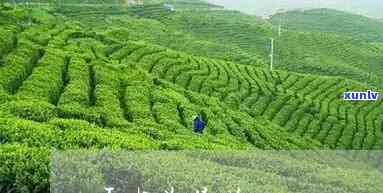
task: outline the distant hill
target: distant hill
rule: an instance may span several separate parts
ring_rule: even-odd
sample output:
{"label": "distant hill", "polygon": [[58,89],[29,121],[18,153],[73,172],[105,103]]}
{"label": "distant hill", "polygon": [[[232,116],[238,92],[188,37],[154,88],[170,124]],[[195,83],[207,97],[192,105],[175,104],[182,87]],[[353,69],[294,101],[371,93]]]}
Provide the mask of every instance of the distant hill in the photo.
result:
{"label": "distant hill", "polygon": [[184,8],[191,8],[195,9],[206,8],[223,8],[223,6],[213,4],[203,0],[146,0],[145,3],[146,4],[147,4],[166,3],[175,5],[175,7]]}
{"label": "distant hill", "polygon": [[[381,76],[383,73],[383,68],[381,64],[383,58],[381,53],[382,47],[382,43],[368,43],[345,36],[332,33],[310,32],[284,32],[280,38],[276,38],[275,49],[275,63],[278,68],[296,72],[318,74],[322,75],[341,76],[364,82],[368,80],[371,83],[381,84]],[[371,72],[371,77],[369,77]]]}
{"label": "distant hill", "polygon": [[270,21],[274,24],[278,25],[281,20],[282,22],[283,28],[289,30],[303,31],[316,32],[331,32],[343,34],[351,36],[356,39],[369,41],[372,42],[379,41],[383,41],[383,26],[378,20],[359,15],[331,9],[312,9],[310,10],[295,10],[277,14],[271,17]]}

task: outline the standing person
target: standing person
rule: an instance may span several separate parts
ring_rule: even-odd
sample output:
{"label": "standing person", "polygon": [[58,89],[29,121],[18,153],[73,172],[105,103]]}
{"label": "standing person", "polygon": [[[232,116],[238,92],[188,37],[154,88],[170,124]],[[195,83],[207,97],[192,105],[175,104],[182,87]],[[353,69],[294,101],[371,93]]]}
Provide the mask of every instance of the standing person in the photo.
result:
{"label": "standing person", "polygon": [[193,121],[194,132],[196,133],[203,134],[203,133],[205,126],[205,122],[202,117],[203,116],[199,115],[198,116],[197,115]]}

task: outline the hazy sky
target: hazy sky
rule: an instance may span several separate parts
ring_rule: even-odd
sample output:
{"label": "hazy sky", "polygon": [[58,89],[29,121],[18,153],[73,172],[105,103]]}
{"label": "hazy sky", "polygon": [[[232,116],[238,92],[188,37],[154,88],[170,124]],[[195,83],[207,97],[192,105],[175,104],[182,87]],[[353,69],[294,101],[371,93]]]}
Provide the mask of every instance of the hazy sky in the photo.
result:
{"label": "hazy sky", "polygon": [[383,0],[207,0],[210,2],[216,4],[225,6],[226,8],[238,10],[251,14],[255,14],[260,16],[269,15],[273,13],[280,8],[284,9],[307,8],[333,8],[365,15],[372,17],[376,17],[383,18]]}

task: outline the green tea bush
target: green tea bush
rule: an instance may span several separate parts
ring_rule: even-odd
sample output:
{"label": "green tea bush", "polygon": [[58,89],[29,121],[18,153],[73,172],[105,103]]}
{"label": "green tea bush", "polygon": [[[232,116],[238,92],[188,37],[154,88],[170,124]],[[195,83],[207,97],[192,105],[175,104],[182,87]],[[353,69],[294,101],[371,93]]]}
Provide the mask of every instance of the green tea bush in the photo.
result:
{"label": "green tea bush", "polygon": [[[37,66],[32,73],[19,89],[17,95],[21,98],[32,98],[49,102],[56,105],[59,98],[63,88],[68,75],[67,69],[69,64],[69,59],[62,55],[59,50],[55,49],[48,49],[45,54],[43,58],[38,62]],[[49,84],[46,83],[49,82]]]}
{"label": "green tea bush", "polygon": [[[50,41],[48,47],[59,48],[64,50],[65,51],[75,51],[74,47],[71,47],[68,45],[68,41],[71,34],[77,31],[77,26],[74,24],[70,24],[64,23],[62,24],[63,28],[62,31],[58,28],[61,31],[56,31],[53,38],[53,41]],[[65,50],[66,46],[70,47],[67,49],[66,48]]]}
{"label": "green tea bush", "polygon": [[[92,15],[103,14],[122,14],[126,12],[126,10],[123,6],[117,5],[112,5],[106,6],[102,5],[103,1],[101,1],[96,3],[94,2],[90,2],[96,5],[94,6],[79,6],[71,4],[66,4],[62,5],[58,4],[54,10],[55,13],[60,13],[68,16],[77,17]],[[80,2],[75,2],[78,3]],[[111,2],[114,3],[116,2]]]}
{"label": "green tea bush", "polygon": [[7,102],[9,100],[9,96],[0,84],[0,104]]}
{"label": "green tea bush", "polygon": [[[121,61],[123,60],[130,55],[136,51],[136,50],[143,49],[147,46],[144,44],[129,42],[125,45],[125,46],[117,50],[112,53],[108,53],[108,54],[113,59]],[[128,60],[127,62],[129,62]]]}
{"label": "green tea bush", "polygon": [[153,121],[154,123],[154,118],[152,117],[151,106],[150,107],[151,101],[151,95],[150,93],[151,87],[147,86],[135,85],[130,85],[126,87],[125,96],[125,101],[127,110],[129,115],[133,121],[141,121],[139,120],[148,121]]}
{"label": "green tea bush", "polygon": [[123,132],[121,131],[110,129],[103,129],[90,124],[87,124],[83,122],[79,125],[70,125],[74,123],[79,123],[79,121],[71,120],[54,119],[47,124],[38,123],[27,120],[23,120],[15,121],[18,119],[12,118],[2,118],[0,121],[0,128],[2,135],[2,141],[10,144],[13,143],[17,143],[24,144],[31,147],[47,147],[59,149],[97,148],[126,149],[124,150],[156,149],[156,141],[151,140],[146,136],[132,130],[130,131],[127,127]]}
{"label": "green tea bush", "polygon": [[64,145],[65,149],[82,148],[95,148],[99,149],[104,148],[116,149],[133,150],[158,149],[157,143],[156,142],[141,134],[126,133],[118,131],[102,130],[98,129],[92,130],[87,130],[84,128],[80,130],[69,130],[66,132],[64,137],[65,141]]}
{"label": "green tea bush", "polygon": [[48,44],[51,39],[52,38],[50,33],[48,32],[51,30],[51,26],[47,25],[46,26],[42,25],[40,26],[28,29],[26,32],[22,33],[21,37],[29,40],[39,45],[45,46],[48,45]]}
{"label": "green tea bush", "polygon": [[90,104],[88,93],[90,89],[89,80],[89,66],[84,59],[75,55],[75,56],[71,58],[68,69],[69,82],[62,95],[59,101],[59,106],[65,105],[74,104],[84,107]]}
{"label": "green tea bush", "polygon": [[59,148],[61,143],[60,140],[60,136],[56,129],[49,125],[33,122],[28,120],[24,120],[13,118],[2,118],[1,121],[1,129],[3,140],[10,144],[13,143],[17,143],[24,144],[31,147],[45,147],[49,146]]}
{"label": "green tea bush", "polygon": [[16,92],[18,88],[22,83],[22,82],[31,72],[35,64],[39,59],[43,53],[38,48],[28,41],[20,40],[18,44],[18,48],[13,53],[8,55],[5,59],[3,67],[0,71],[0,83],[7,91],[12,93]]}
{"label": "green tea bush", "polygon": [[137,49],[133,51],[131,51],[129,56],[125,56],[124,61],[128,61],[141,62],[141,60],[145,57],[149,55],[157,54],[161,54],[161,53],[166,51],[166,48],[157,46],[145,46],[147,47]]}
{"label": "green tea bush", "polygon": [[32,148],[24,145],[16,144],[5,144],[0,146],[0,184],[3,189],[1,190],[11,192],[15,191],[26,192],[49,192],[50,155],[50,150],[46,148],[42,147],[36,148]]}
{"label": "green tea bush", "polygon": [[5,54],[6,54],[13,49],[16,42],[15,41],[17,40],[15,36],[14,37],[15,30],[11,28],[8,28],[4,26],[3,25],[0,31],[0,58],[3,58]]}
{"label": "green tea bush", "polygon": [[39,122],[45,122],[57,116],[57,111],[56,107],[46,102],[33,100],[17,100],[19,101],[14,101],[6,103],[5,103],[3,108],[7,108],[5,110],[9,112],[18,118],[31,120]]}
{"label": "green tea bush", "polygon": [[83,107],[75,103],[73,104],[59,105],[57,109],[58,111],[58,116],[62,118],[69,119],[85,120],[91,123],[94,123],[100,126],[105,126],[106,122],[105,117],[100,114],[96,109],[88,107]]}

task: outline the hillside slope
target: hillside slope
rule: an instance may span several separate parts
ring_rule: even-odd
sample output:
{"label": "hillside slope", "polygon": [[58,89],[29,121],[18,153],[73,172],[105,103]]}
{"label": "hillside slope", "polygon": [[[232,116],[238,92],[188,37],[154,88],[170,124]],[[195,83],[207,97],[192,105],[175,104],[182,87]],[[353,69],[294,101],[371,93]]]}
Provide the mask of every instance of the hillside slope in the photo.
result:
{"label": "hillside slope", "polygon": [[[50,152],[73,149],[160,150],[319,150],[327,149],[354,150],[379,150],[383,148],[383,99],[373,102],[346,102],[341,99],[344,91],[370,89],[371,85],[347,79],[348,76],[320,76],[280,70],[271,71],[256,59],[260,65],[248,65],[236,63],[234,59],[219,55],[220,51],[213,51],[218,47],[242,48],[232,56],[261,50],[261,46],[241,45],[249,34],[229,40],[229,34],[215,35],[220,33],[220,28],[209,24],[235,25],[233,20],[219,20],[221,12],[213,11],[193,12],[189,10],[156,20],[151,19],[144,15],[138,16],[134,10],[111,12],[94,12],[95,17],[81,18],[81,14],[67,17],[59,14],[53,15],[42,9],[33,9],[30,21],[27,10],[21,8],[1,7],[0,18],[0,131],[0,179],[1,191],[13,192],[49,192]],[[259,30],[259,37],[250,38],[249,42],[264,40],[262,34],[273,33],[267,29],[269,24],[251,24],[254,18],[249,16],[248,23],[244,22],[240,26],[248,26],[251,30]],[[207,127],[203,136],[192,132],[192,118],[201,113],[207,122]],[[206,28],[194,28],[184,35],[186,24],[181,22],[170,25],[171,16],[187,22],[186,14],[194,15],[191,25],[199,26],[206,25]],[[200,41],[202,47],[210,43],[214,46],[204,51],[184,48],[185,38],[194,46]],[[100,18],[100,14],[106,19],[98,24],[88,21],[94,18]],[[213,16],[213,21],[205,24],[198,17],[204,18]],[[181,33],[180,38],[175,38],[167,33]],[[154,24],[152,33],[148,30],[147,24]],[[211,36],[203,36],[204,29],[208,29]],[[381,50],[381,44],[374,44],[374,50]],[[238,33],[239,28],[233,28],[233,33]],[[171,43],[171,38],[182,42]],[[233,12],[234,17],[241,13]],[[106,24],[110,30],[105,31]]]}
{"label": "hillside slope", "polygon": [[[151,21],[160,24],[168,29],[176,31],[172,47],[173,49],[184,50],[192,54],[223,59],[237,63],[263,67],[269,66],[270,40],[273,36],[275,40],[275,68],[297,72],[331,76],[340,76],[378,86],[383,85],[381,77],[383,73],[381,52],[375,48],[377,43],[366,42],[348,34],[323,31],[312,31],[304,29],[290,30],[288,26],[282,26],[282,36],[278,37],[276,26],[255,16],[250,16],[236,11],[220,10],[206,10],[196,11],[180,10],[173,12],[167,12],[157,15],[163,8],[159,7],[154,9],[145,7],[137,8],[139,14],[136,22],[141,23],[143,18],[150,19],[143,22]],[[184,34],[199,42],[197,47],[190,39],[180,38],[179,34]],[[120,31],[115,31],[110,34],[119,34],[127,37],[127,33],[113,33],[124,31],[124,25],[119,25]],[[328,15],[335,20],[343,20],[337,15]],[[185,42],[186,47],[177,46],[177,42]],[[372,23],[370,28],[379,28],[378,23]],[[158,41],[152,43],[168,46],[162,42]],[[161,34],[157,31],[150,31],[149,34]],[[323,26],[332,27],[330,23],[324,23]],[[342,24],[338,24],[339,28],[348,28]],[[149,33],[144,28],[140,32]],[[98,27],[106,25],[97,23]],[[367,34],[363,30],[359,34]],[[121,35],[115,37],[121,40]]]}
{"label": "hillside slope", "polygon": [[280,37],[276,38],[275,43],[275,63],[278,68],[296,72],[317,74],[319,75],[340,76],[359,81],[372,84],[377,86],[383,84],[381,77],[383,74],[383,67],[382,63],[383,59],[380,49],[379,43],[372,44],[356,40],[349,37],[331,33],[317,32],[295,32],[287,31]]}
{"label": "hillside slope", "polygon": [[352,36],[354,39],[367,41],[370,42],[383,42],[383,27],[380,21],[376,19],[369,18],[365,16],[355,14],[331,9],[312,9],[310,10],[302,10],[289,11],[282,13],[277,14],[271,17],[271,22],[276,25],[282,22],[283,27],[288,30],[300,31],[317,32],[333,32],[342,35]]}
{"label": "hillside slope", "polygon": [[[127,41],[131,40],[144,41],[178,50],[194,55],[231,61],[236,63],[264,67],[268,66],[270,49],[270,38],[274,37],[276,41],[275,51],[275,68],[297,72],[331,76],[340,76],[381,87],[383,83],[381,78],[383,71],[381,63],[382,59],[381,52],[376,48],[377,42],[367,42],[349,34],[322,30],[299,29],[291,30],[288,25],[294,26],[294,20],[282,27],[282,36],[278,39],[277,28],[278,22],[273,19],[269,22],[257,17],[244,14],[236,11],[209,9],[187,9],[181,6],[174,11],[167,11],[162,4],[154,3],[141,6],[132,7],[125,9],[112,7],[105,9],[90,7],[61,7],[58,11],[81,22],[86,27],[104,34],[119,41]],[[337,21],[343,18],[337,14],[329,14],[325,16]],[[370,28],[379,28],[378,23],[370,22]],[[331,28],[332,24],[327,22],[320,25]],[[338,25],[341,30],[347,27],[347,23]],[[311,15],[299,15],[300,19],[307,17],[308,21]],[[114,16],[104,17],[103,13],[108,13]],[[359,34],[368,34],[361,30]],[[357,14],[351,17],[359,17]],[[313,26],[309,22],[307,26]],[[149,31],[147,26],[151,26]],[[108,31],[104,30],[107,26]],[[273,17],[277,18],[278,14]]]}

